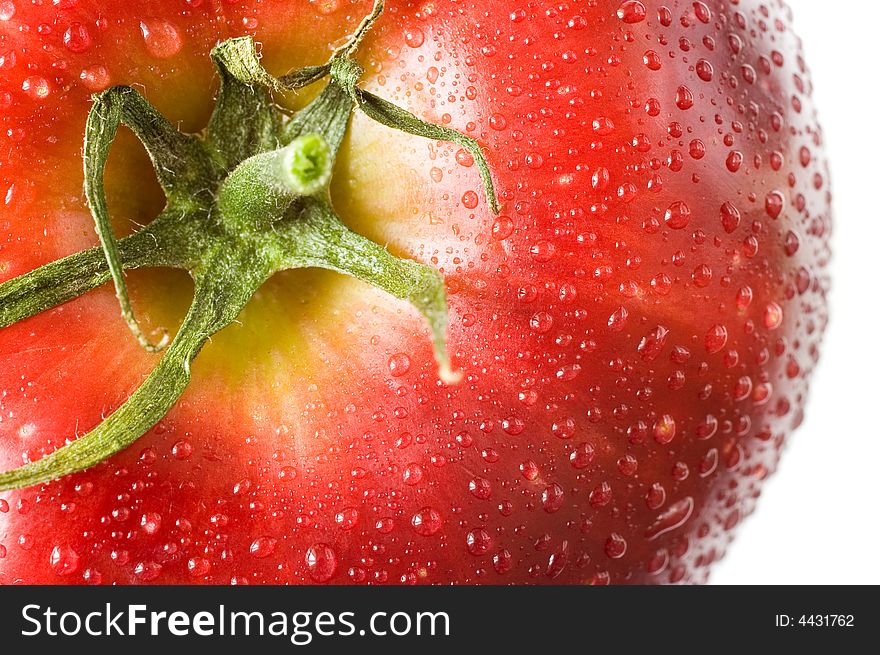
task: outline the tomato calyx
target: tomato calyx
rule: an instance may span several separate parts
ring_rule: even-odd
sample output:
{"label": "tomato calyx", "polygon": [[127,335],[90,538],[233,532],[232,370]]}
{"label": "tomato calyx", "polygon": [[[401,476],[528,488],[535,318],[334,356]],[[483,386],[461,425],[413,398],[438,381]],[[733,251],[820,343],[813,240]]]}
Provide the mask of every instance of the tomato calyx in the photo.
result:
{"label": "tomato calyx", "polygon": [[[107,282],[114,283],[122,315],[139,344],[151,352],[165,351],[148,377],[116,411],[88,433],[43,458],[0,475],[0,490],[31,486],[94,466],[131,445],[164,417],[182,395],[191,378],[191,363],[211,336],[233,322],[256,291],[275,273],[293,268],[320,267],[353,276],[415,306],[430,325],[440,378],[449,383],[456,381],[445,346],[447,315],[444,280],[432,267],[394,256],[382,247],[349,229],[331,208],[329,183],[336,156],[355,108],[390,128],[433,139],[453,142],[470,151],[478,165],[490,208],[497,214],[498,206],[488,165],[476,140],[446,127],[426,123],[410,113],[358,87],[363,70],[351,57],[382,12],[384,1],[379,0],[351,38],[324,65],[301,68],[276,79],[263,68],[251,37],[232,39],[216,46],[211,55],[221,81],[215,109],[204,134],[182,134],[132,87],[114,87],[96,96],[87,121],[84,148],[85,195],[102,245],[53,262],[0,285],[0,328],[75,298]],[[110,148],[120,124],[128,125],[147,150],[166,198],[165,210],[143,229],[118,241],[113,234],[103,186],[104,170]],[[193,301],[174,339],[165,334],[154,344],[141,329],[130,304],[123,270],[141,267],[169,267],[187,270],[195,282]],[[294,91],[329,77],[323,91],[306,107],[290,117],[273,102],[271,92]]]}

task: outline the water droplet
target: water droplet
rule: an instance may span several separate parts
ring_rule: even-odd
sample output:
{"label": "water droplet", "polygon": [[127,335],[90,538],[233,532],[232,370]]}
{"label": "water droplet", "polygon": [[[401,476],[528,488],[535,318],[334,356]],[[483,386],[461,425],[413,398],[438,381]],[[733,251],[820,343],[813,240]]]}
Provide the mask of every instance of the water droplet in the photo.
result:
{"label": "water droplet", "polygon": [[656,71],[660,70],[662,67],[662,59],[654,50],[647,50],[643,56],[643,63],[649,70]]}
{"label": "water droplet", "polygon": [[407,46],[411,48],[418,48],[424,43],[425,37],[423,31],[417,26],[408,27],[404,32],[404,40]]}
{"label": "water droplet", "polygon": [[612,332],[621,332],[625,327],[628,321],[629,314],[627,309],[620,305],[608,318],[607,325]]}
{"label": "water droplet", "polygon": [[420,510],[412,517],[411,522],[413,528],[417,534],[424,536],[430,536],[435,534],[442,528],[442,517],[436,510],[430,507],[425,507]]}
{"label": "water droplet", "polygon": [[726,327],[722,325],[715,325],[707,331],[704,341],[705,348],[708,353],[713,354],[718,352],[723,349],[727,342],[728,336]]}
{"label": "water droplet", "polygon": [[148,512],[143,514],[140,521],[140,525],[143,532],[149,535],[154,535],[159,531],[162,521],[161,515],[155,512]]}
{"label": "water droplet", "polygon": [[621,558],[625,555],[627,548],[627,543],[624,537],[617,533],[612,533],[605,542],[604,551],[607,556],[612,559],[617,559]]}
{"label": "water droplet", "polygon": [[36,100],[42,100],[48,97],[51,92],[50,82],[42,76],[28,76],[22,83],[22,89],[27,95]]}
{"label": "water droplet", "polygon": [[659,483],[653,483],[646,494],[645,499],[646,504],[649,509],[657,509],[665,503],[666,497],[666,492],[664,487]]}
{"label": "water droplet", "polygon": [[424,470],[418,463],[410,463],[404,468],[403,477],[404,483],[411,486],[415,486],[421,482],[424,476]]}
{"label": "water droplet", "polygon": [[76,572],[79,568],[80,560],[79,556],[70,546],[64,545],[56,545],[51,552],[50,557],[50,566],[57,575],[62,576],[70,575]]}
{"label": "water droplet", "polygon": [[712,15],[710,10],[702,1],[698,1],[693,3],[695,15],[699,21],[707,25],[711,20]]}
{"label": "water droplet", "polygon": [[607,482],[602,482],[598,487],[594,488],[589,497],[590,503],[593,507],[604,507],[610,503],[613,494],[612,489]]}
{"label": "water droplet", "polygon": [[672,229],[682,229],[688,225],[691,213],[688,205],[681,201],[676,201],[667,208],[664,218],[666,225]]}
{"label": "water droplet", "polygon": [[494,239],[500,241],[508,238],[514,232],[514,224],[511,218],[507,216],[499,216],[492,225],[492,234]]}
{"label": "water droplet", "polygon": [[141,581],[151,581],[157,578],[162,573],[162,566],[156,562],[148,561],[142,561],[135,566],[134,573]]}
{"label": "water droplet", "polygon": [[484,554],[492,548],[493,540],[490,534],[485,529],[478,529],[467,532],[466,541],[468,550],[472,555],[479,556]]}
{"label": "water droplet", "polygon": [[159,59],[167,59],[172,57],[180,51],[183,43],[181,35],[173,24],[163,20],[156,20],[152,21],[142,21],[139,26],[148,52],[153,56]]}
{"label": "water droplet", "polygon": [[82,24],[78,22],[73,22],[64,33],[63,38],[63,42],[66,48],[72,52],[77,53],[82,53],[89,49],[91,45],[91,37],[86,27]]}
{"label": "water droplet", "polygon": [[353,507],[346,507],[335,514],[335,523],[343,530],[350,530],[359,522],[359,511]]}
{"label": "water droplet", "polygon": [[662,513],[658,517],[648,528],[645,532],[645,536],[650,540],[655,539],[661,535],[667,533],[680,527],[685,524],[690,517],[694,508],[694,501],[692,497],[688,496],[683,499],[675,503]]}
{"label": "water droplet", "polygon": [[753,292],[751,288],[746,286],[739,289],[737,293],[736,302],[737,307],[741,312],[747,309],[751,303],[753,298]]}
{"label": "water droplet", "polygon": [[627,0],[621,4],[617,11],[618,18],[624,22],[630,24],[635,24],[644,21],[647,14],[645,6],[643,3],[637,0]]}
{"label": "water droplet", "polygon": [[532,460],[528,460],[520,464],[520,472],[526,480],[533,481],[538,478],[540,474],[540,470],[536,462]]}
{"label": "water droplet", "polygon": [[250,545],[249,550],[250,554],[254,557],[260,559],[270,556],[275,550],[277,544],[277,540],[271,537],[264,536],[253,540]]}
{"label": "water droplet", "polygon": [[678,108],[682,110],[687,110],[694,106],[694,98],[693,94],[689,88],[682,85],[677,90],[675,99],[675,103]]}
{"label": "water droplet", "polygon": [[572,466],[576,469],[581,469],[585,468],[591,464],[595,456],[595,451],[592,445],[587,443],[581,443],[572,451],[569,458]]}
{"label": "water droplet", "polygon": [[479,202],[479,197],[473,190],[467,190],[462,196],[461,201],[464,207],[468,209],[474,209],[478,206]]}
{"label": "water droplet", "polygon": [[764,318],[764,324],[767,329],[774,330],[781,326],[783,318],[783,310],[776,302],[769,302],[765,309]]}
{"label": "water droplet", "polygon": [[553,513],[559,510],[565,502],[565,495],[564,491],[560,485],[556,483],[547,486],[542,493],[542,506],[545,511],[549,513]]}
{"label": "water droplet", "polygon": [[4,499],[0,499],[0,513],[7,513],[9,510],[9,506],[8,501]]}
{"label": "water droplet", "polygon": [[718,426],[718,420],[712,415],[708,413],[701,422],[696,425],[695,432],[698,439],[703,440],[710,439],[717,432]]}
{"label": "water droplet", "polygon": [[309,575],[315,582],[324,583],[328,581],[335,575],[338,565],[337,557],[335,551],[328,545],[324,543],[317,543],[308,548],[305,556],[307,568]]}
{"label": "water droplet", "polygon": [[80,79],[83,83],[85,87],[92,91],[99,91],[108,87],[110,83],[110,76],[108,70],[103,66],[97,65],[84,69],[80,74]]}
{"label": "water droplet", "polygon": [[707,83],[713,79],[714,69],[710,62],[704,59],[700,59],[695,66],[695,70],[699,78]]}
{"label": "water droplet", "polygon": [[541,263],[545,263],[550,261],[555,257],[556,249],[555,245],[551,241],[542,240],[532,245],[529,250],[530,254],[534,260]]}
{"label": "water droplet", "polygon": [[492,488],[491,484],[486,478],[476,477],[469,482],[468,487],[471,494],[477,498],[484,500],[488,499],[491,496]]}
{"label": "water droplet", "polygon": [[493,567],[498,574],[503,574],[510,571],[513,567],[513,558],[510,552],[506,549],[501,549],[493,557]]}
{"label": "water droplet", "polygon": [[87,568],[83,573],[83,579],[86,584],[93,585],[98,585],[102,584],[103,580],[103,574],[96,569],[92,568]]}
{"label": "water droplet", "polygon": [[16,8],[14,4],[11,0],[2,0],[0,3],[0,21],[4,21],[3,22],[11,20],[14,16],[16,12]]}
{"label": "water droplet", "polygon": [[531,317],[530,322],[530,326],[533,331],[540,334],[548,332],[551,328],[553,324],[553,316],[546,312],[538,312]]}
{"label": "water droplet", "polygon": [[188,559],[187,566],[189,574],[193,577],[203,577],[209,574],[211,570],[211,563],[207,559],[199,557]]}
{"label": "water droplet", "polygon": [[459,149],[455,155],[456,162],[460,165],[464,167],[470,167],[474,165],[474,160],[472,155],[467,150],[463,149]]}
{"label": "water droplet", "polygon": [[676,425],[674,419],[668,415],[663,415],[655,422],[653,435],[656,442],[660,444],[667,444],[671,442],[675,436],[676,432]]}
{"label": "water droplet", "polygon": [[404,353],[396,353],[389,358],[388,362],[388,366],[390,374],[395,377],[399,377],[404,375],[409,371],[411,364],[410,357]]}
{"label": "water droplet", "polygon": [[507,120],[505,116],[499,113],[495,113],[490,116],[489,121],[489,125],[493,130],[501,131],[505,129],[507,125]]}
{"label": "water droplet", "polygon": [[614,121],[604,116],[600,116],[597,118],[593,119],[593,131],[600,136],[607,136],[613,132],[614,132]]}
{"label": "water droplet", "polygon": [[726,165],[727,169],[731,172],[736,172],[740,169],[743,162],[743,153],[739,151],[734,150],[729,153],[726,161]]}
{"label": "water droplet", "polygon": [[649,362],[655,360],[662,352],[666,344],[668,336],[668,329],[664,326],[658,324],[654,330],[642,338],[637,349],[643,361]]}
{"label": "water droplet", "polygon": [[340,0],[310,0],[319,15],[329,15],[337,11],[340,5]]}
{"label": "water droplet", "polygon": [[554,422],[551,427],[551,431],[556,438],[563,439],[569,439],[574,436],[576,425],[574,419],[570,418],[566,418],[559,421]]}
{"label": "water droplet", "polygon": [[696,160],[700,160],[705,157],[706,152],[706,148],[704,143],[699,139],[694,139],[689,143],[689,147],[688,152],[691,157]]}
{"label": "water droplet", "polygon": [[375,525],[377,531],[383,534],[389,534],[394,530],[395,526],[395,520],[391,517],[385,517],[378,519]]}
{"label": "water droplet", "polygon": [[495,463],[499,460],[500,456],[494,448],[489,447],[481,450],[481,456],[483,460],[490,464]]}
{"label": "water droplet", "polygon": [[726,233],[730,234],[738,227],[741,221],[741,215],[738,209],[730,202],[724,202],[721,208],[720,213],[722,226]]}
{"label": "water droplet", "polygon": [[787,256],[791,257],[799,250],[800,244],[800,239],[796,233],[792,231],[788,231],[784,240],[784,249]]}
{"label": "water droplet", "polygon": [[785,197],[780,191],[774,190],[767,194],[765,201],[765,209],[767,214],[774,219],[778,218],[781,214],[785,206]]}
{"label": "water droplet", "polygon": [[192,454],[193,450],[193,446],[188,440],[182,439],[175,443],[172,448],[172,454],[176,459],[183,460],[188,459]]}

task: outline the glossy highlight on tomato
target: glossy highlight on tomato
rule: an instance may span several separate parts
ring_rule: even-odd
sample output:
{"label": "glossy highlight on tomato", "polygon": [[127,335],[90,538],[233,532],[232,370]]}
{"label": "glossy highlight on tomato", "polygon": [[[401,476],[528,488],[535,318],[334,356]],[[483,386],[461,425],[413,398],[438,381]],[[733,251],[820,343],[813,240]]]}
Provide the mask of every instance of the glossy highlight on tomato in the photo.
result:
{"label": "glossy highlight on tomato", "polygon": [[[29,488],[0,492],[0,584],[163,583],[536,583],[702,583],[755,503],[791,432],[802,422],[808,384],[826,323],[831,222],[829,176],[806,65],[783,2],[643,0],[512,4],[392,0],[357,51],[363,87],[425,119],[474,137],[488,157],[501,207],[491,213],[472,154],[457,146],[395,132],[355,112],[334,170],[329,195],[347,226],[400,257],[432,266],[445,278],[449,317],[447,344],[459,383],[440,380],[427,325],[411,306],[365,284],[326,270],[280,272],[259,290],[235,322],[215,336],[192,365],[192,382],[169,414],[130,448],[91,469]],[[82,142],[92,94],[118,84],[134,86],[174,124],[192,134],[206,128],[219,83],[208,54],[220,40],[253,35],[269,72],[324,63],[370,11],[371,1],[146,0],[138,3],[0,1],[0,282],[99,243],[83,193]],[[0,330],[0,471],[38,460],[99,424],[141,384],[161,356],[143,351],[121,319],[111,284]],[[148,158],[131,134],[123,132],[111,150],[105,185],[117,237],[132,232],[161,212],[164,200]],[[192,282],[177,272],[142,270],[126,273],[134,308],[148,334],[175,333],[192,294]],[[316,95],[318,85],[276,99],[293,110]]]}

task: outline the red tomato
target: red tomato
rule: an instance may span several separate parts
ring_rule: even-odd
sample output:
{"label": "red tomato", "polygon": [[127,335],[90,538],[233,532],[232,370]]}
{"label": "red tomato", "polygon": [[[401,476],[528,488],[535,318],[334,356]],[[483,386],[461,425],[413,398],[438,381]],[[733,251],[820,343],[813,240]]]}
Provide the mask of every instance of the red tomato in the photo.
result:
{"label": "red tomato", "polygon": [[[658,583],[703,581],[754,504],[792,429],[802,421],[808,383],[827,318],[830,199],[828,173],[807,70],[783,3],[660,0],[512,4],[391,0],[355,57],[366,70],[360,85],[428,120],[455,128],[481,142],[495,178],[502,213],[490,213],[472,157],[461,148],[392,131],[356,112],[335,168],[331,190],[334,206],[349,227],[398,255],[436,267],[446,278],[450,353],[463,381],[440,382],[425,321],[407,303],[338,273],[306,269],[279,273],[262,287],[233,324],[215,336],[193,364],[193,380],[172,411],[134,445],[96,467],[38,486],[0,493],[0,583]],[[205,128],[218,84],[208,53],[219,40],[253,34],[272,73],[325,62],[370,9],[370,2],[146,0],[136,3],[0,1],[0,281],[98,243],[83,195],[82,140],[91,94],[115,84],[132,85],[184,132]],[[0,471],[40,459],[97,425],[138,387],[160,358],[141,349],[121,320],[111,284],[0,331]],[[124,132],[113,147],[105,183],[118,237],[149,222],[164,206],[150,163],[136,139]],[[134,307],[147,332],[177,328],[193,290],[185,274],[163,270],[128,273]],[[299,108],[316,93],[310,88],[288,101]]]}

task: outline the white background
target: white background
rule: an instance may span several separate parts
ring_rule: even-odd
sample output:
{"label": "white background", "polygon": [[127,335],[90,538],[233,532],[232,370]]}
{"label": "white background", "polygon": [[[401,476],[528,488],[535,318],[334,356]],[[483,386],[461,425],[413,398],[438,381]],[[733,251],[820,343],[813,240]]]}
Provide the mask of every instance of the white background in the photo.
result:
{"label": "white background", "polygon": [[834,250],[831,322],[804,423],[791,441],[777,473],[767,484],[755,514],[745,522],[727,557],[716,568],[710,581],[719,584],[761,583],[774,584],[880,584],[880,308],[878,285],[880,262],[880,78],[877,72],[880,4],[872,0],[841,0],[833,4],[815,0],[787,0],[794,13],[795,30],[803,39],[807,64],[812,69],[815,94],[830,156],[834,199]]}

